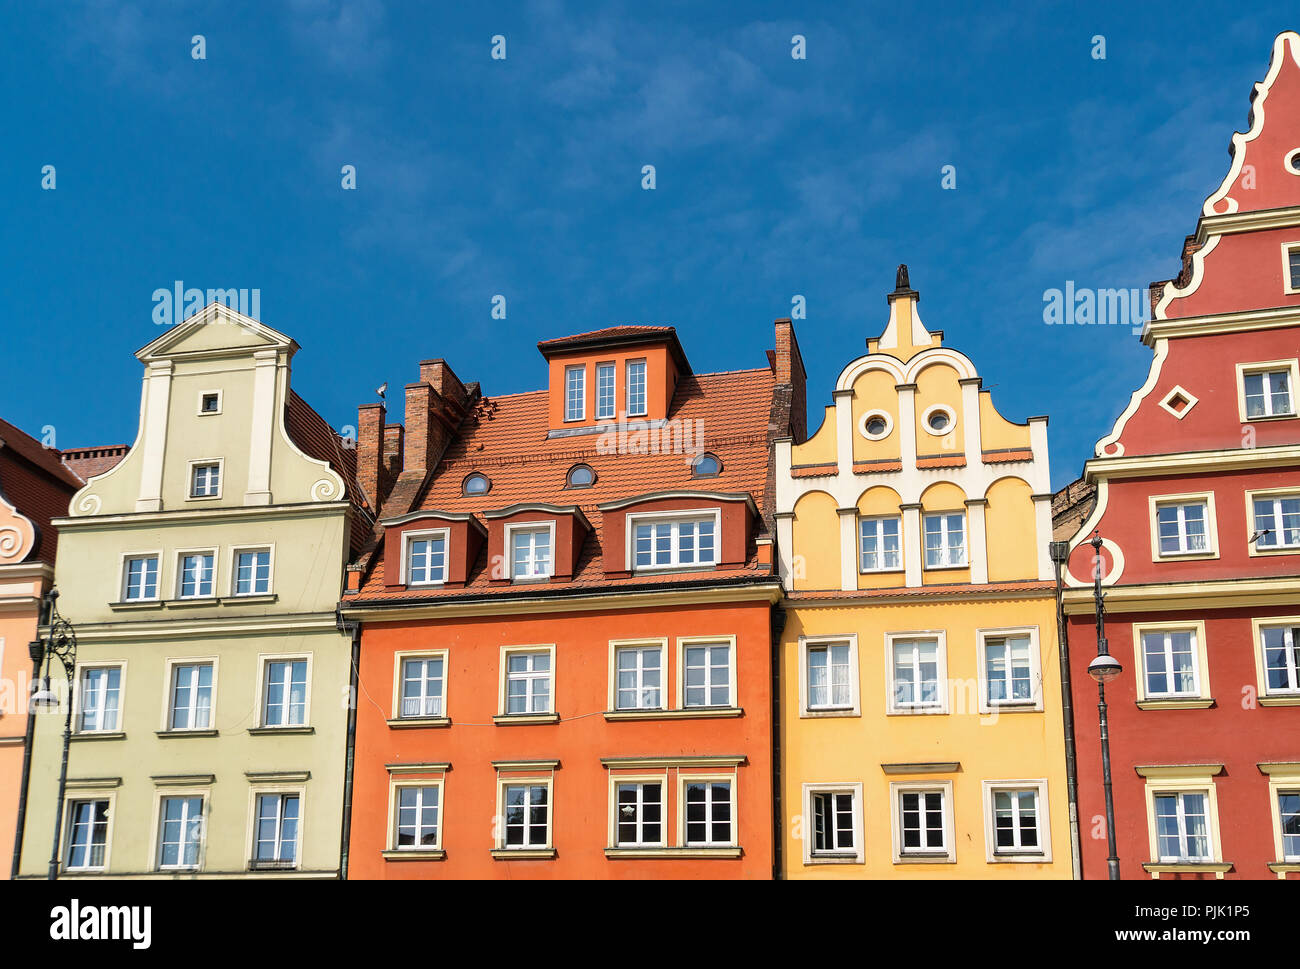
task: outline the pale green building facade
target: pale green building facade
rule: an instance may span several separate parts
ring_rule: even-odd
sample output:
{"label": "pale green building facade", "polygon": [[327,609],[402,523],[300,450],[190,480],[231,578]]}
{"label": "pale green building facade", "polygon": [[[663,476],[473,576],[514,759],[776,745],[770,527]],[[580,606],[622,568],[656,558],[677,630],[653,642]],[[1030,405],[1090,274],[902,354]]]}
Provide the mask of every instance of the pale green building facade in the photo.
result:
{"label": "pale green building facade", "polygon": [[[335,619],[348,556],[368,537],[372,521],[355,474],[355,451],[290,389],[290,363],[298,347],[291,338],[217,303],[165,332],[136,354],[145,367],[138,436],[124,459],[74,494],[67,517],[59,519],[58,609],[75,627],[79,645],[71,749],[60,852],[60,877],[340,877],[353,637]],[[53,840],[65,706],[37,717],[21,876],[44,876]]]}

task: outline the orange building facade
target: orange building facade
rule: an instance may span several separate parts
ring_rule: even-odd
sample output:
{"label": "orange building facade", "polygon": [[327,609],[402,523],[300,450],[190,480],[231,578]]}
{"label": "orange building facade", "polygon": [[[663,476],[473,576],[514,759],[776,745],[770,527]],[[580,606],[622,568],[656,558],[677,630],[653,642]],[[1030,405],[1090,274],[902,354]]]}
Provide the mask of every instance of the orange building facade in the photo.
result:
{"label": "orange building facade", "polygon": [[791,400],[802,400],[804,373],[789,321],[779,321],[766,368],[695,375],[671,327],[619,327],[538,344],[549,365],[547,390],[493,398],[459,380],[443,360],[421,363],[421,381],[406,387],[405,425],[386,424],[382,404],[360,409],[358,477],[381,511],[374,543],[351,568],[341,613],[359,632],[356,732],[348,850],[349,878],[772,878],[775,869],[773,644],[780,588],[772,563],[770,445],[775,436],[803,436],[802,414],[792,418]]}

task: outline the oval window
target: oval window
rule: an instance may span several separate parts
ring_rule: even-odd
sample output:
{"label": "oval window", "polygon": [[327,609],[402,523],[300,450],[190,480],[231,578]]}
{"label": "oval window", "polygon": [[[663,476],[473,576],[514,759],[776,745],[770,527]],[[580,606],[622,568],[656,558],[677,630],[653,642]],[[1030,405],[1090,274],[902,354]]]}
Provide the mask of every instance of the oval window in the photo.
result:
{"label": "oval window", "polygon": [[693,464],[693,477],[702,477],[715,476],[720,473],[721,468],[721,464],[717,456],[711,453],[705,453],[696,458]]}
{"label": "oval window", "polygon": [[463,494],[468,495],[475,495],[486,494],[490,489],[490,481],[486,476],[480,473],[474,473],[465,478],[463,485]]}
{"label": "oval window", "polygon": [[589,487],[595,482],[595,473],[590,467],[584,464],[580,464],[573,467],[568,471],[566,486],[572,488]]}
{"label": "oval window", "polygon": [[868,435],[875,437],[882,436],[887,432],[888,424],[882,416],[876,415],[869,418],[865,425]]}

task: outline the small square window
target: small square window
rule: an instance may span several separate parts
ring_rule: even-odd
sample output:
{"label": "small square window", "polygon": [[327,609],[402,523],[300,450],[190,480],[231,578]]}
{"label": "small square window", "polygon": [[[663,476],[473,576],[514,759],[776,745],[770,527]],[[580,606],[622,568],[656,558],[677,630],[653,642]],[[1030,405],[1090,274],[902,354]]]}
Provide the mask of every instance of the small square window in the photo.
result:
{"label": "small square window", "polygon": [[190,494],[191,498],[220,497],[220,479],[221,465],[217,463],[192,464]]}
{"label": "small square window", "polygon": [[199,413],[205,415],[219,414],[221,411],[221,393],[215,392],[206,392],[201,395]]}

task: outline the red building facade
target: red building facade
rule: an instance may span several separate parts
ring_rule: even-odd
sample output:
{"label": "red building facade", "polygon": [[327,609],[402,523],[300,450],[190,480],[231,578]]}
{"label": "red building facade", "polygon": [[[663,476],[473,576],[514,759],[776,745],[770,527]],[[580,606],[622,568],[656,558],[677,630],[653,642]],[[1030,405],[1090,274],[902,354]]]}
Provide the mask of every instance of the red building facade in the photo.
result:
{"label": "red building facade", "polygon": [[[1070,541],[1065,593],[1078,756],[1079,809],[1084,878],[1107,877],[1107,850],[1096,685],[1086,671],[1097,650],[1092,584],[1095,569],[1101,569],[1109,650],[1125,668],[1107,687],[1117,849],[1123,878],[1300,878],[1300,413],[1296,391],[1300,372],[1300,36],[1287,32],[1276,39],[1267,78],[1255,86],[1248,132],[1233,135],[1231,170],[1205,203],[1195,233],[1186,240],[1180,276],[1152,286],[1153,317],[1141,339],[1154,352],[1150,373],[1084,470],[1097,489],[1097,505]],[[1104,542],[1098,559],[1088,541],[1096,532]]]}

